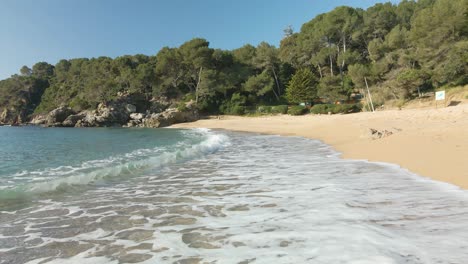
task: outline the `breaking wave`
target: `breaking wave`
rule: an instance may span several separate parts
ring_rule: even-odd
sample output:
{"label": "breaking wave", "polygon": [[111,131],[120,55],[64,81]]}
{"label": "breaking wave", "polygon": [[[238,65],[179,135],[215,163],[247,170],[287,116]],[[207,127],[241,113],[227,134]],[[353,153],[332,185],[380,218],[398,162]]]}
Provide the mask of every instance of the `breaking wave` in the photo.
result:
{"label": "breaking wave", "polygon": [[27,179],[26,183],[19,185],[9,187],[7,186],[0,189],[0,199],[12,199],[24,196],[44,193],[62,190],[75,186],[86,185],[113,179],[124,178],[140,175],[143,171],[161,168],[168,165],[193,159],[213,153],[225,146],[229,145],[229,139],[226,135],[218,134],[206,129],[195,129],[184,132],[195,136],[202,137],[200,143],[191,144],[194,142],[181,142],[169,147],[160,147],[152,149],[140,149],[121,155],[115,156],[100,160],[87,161],[76,167],[70,166],[62,166],[55,168],[50,168],[38,171],[23,171],[11,176],[15,178]]}

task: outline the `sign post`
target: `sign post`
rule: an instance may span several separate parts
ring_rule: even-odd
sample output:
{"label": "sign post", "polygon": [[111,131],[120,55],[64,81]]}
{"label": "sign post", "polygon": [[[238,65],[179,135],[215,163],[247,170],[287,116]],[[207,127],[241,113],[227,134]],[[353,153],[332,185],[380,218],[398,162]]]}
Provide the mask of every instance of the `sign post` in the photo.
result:
{"label": "sign post", "polygon": [[443,91],[439,91],[435,93],[436,109],[437,107],[437,101],[444,100],[445,103],[445,90]]}

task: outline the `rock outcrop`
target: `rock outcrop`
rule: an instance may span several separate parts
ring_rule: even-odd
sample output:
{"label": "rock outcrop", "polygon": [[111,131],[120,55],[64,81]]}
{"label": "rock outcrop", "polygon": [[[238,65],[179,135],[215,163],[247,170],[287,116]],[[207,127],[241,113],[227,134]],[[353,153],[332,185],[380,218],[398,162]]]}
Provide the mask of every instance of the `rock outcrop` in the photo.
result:
{"label": "rock outcrop", "polygon": [[75,113],[71,108],[67,107],[60,107],[51,111],[47,116],[46,120],[46,124],[49,126],[62,126],[62,122],[63,122],[71,115],[75,114]]}
{"label": "rock outcrop", "polygon": [[45,125],[47,122],[47,115],[37,115],[33,117],[29,123],[33,125]]}
{"label": "rock outcrop", "polygon": [[191,122],[199,119],[198,111],[189,110],[191,111],[180,111],[175,108],[171,108],[161,113],[155,113],[146,115],[144,118],[138,118],[141,116],[136,116],[135,115],[136,119],[132,119],[127,123],[126,127],[138,127],[157,128],[169,126],[176,123]]}
{"label": "rock outcrop", "polygon": [[[173,124],[194,121],[199,119],[198,111],[194,101],[191,101],[177,108],[173,107],[169,108],[171,106],[178,105],[174,102],[162,97],[149,100],[141,95],[131,95],[127,93],[119,93],[118,98],[114,100],[100,103],[95,110],[87,110],[77,113],[69,107],[62,106],[55,109],[44,115],[37,115],[32,118],[29,124],[57,127],[113,127],[117,126],[132,127],[148,127],[153,128],[169,126]],[[19,119],[6,109],[0,116],[0,121],[5,120],[13,121]]]}
{"label": "rock outcrop", "polygon": [[9,109],[5,108],[0,114],[0,125],[19,125],[25,122],[27,118],[27,115],[25,110],[18,110],[14,108]]}
{"label": "rock outcrop", "polygon": [[86,116],[86,114],[82,112],[74,115],[70,115],[63,121],[62,126],[67,127],[75,127],[76,124]]}
{"label": "rock outcrop", "polygon": [[8,124],[12,124],[14,121],[15,117],[13,113],[10,109],[6,108],[1,112],[0,117],[0,124],[4,125]]}
{"label": "rock outcrop", "polygon": [[[158,128],[168,126],[178,123],[194,121],[199,119],[198,110],[193,101],[187,103],[183,105],[182,110],[178,108],[167,108],[169,102],[164,99],[154,100],[145,112],[136,112],[139,110],[137,106],[130,103],[127,97],[121,97],[114,101],[100,103],[95,110],[88,110],[77,113],[68,107],[60,107],[53,110],[48,115],[38,115],[33,118],[30,123],[36,125],[63,127],[107,127],[114,126]],[[0,118],[4,116],[10,118],[9,112],[4,112]],[[152,112],[152,110],[157,110],[160,112]]]}

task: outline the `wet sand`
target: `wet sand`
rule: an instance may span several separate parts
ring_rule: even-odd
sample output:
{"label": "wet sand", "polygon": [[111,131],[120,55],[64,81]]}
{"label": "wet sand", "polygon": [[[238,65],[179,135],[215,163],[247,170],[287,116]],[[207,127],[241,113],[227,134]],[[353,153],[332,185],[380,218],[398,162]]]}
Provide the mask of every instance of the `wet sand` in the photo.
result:
{"label": "wet sand", "polygon": [[[179,128],[206,128],[275,134],[290,136],[301,136],[315,139],[319,139],[332,146],[341,153],[343,158],[385,162],[397,164],[411,171],[423,176],[457,185],[468,190],[468,104],[462,104],[457,106],[435,109],[416,109],[379,111],[374,113],[368,112],[344,115],[317,115],[295,116],[283,115],[279,116],[249,117],[225,116],[202,120],[191,123],[179,124],[172,126]],[[371,129],[377,130],[373,135]]]}

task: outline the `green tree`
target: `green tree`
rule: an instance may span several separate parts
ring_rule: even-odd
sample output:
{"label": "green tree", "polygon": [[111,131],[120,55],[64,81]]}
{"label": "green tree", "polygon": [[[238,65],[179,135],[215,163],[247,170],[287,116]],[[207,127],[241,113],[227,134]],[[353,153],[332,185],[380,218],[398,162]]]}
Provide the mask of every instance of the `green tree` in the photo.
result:
{"label": "green tree", "polygon": [[[156,66],[155,71],[158,77],[158,81],[156,85],[153,89],[153,95],[162,95],[177,94],[179,93],[179,89],[187,70],[183,62],[182,54],[177,49],[165,47],[160,50],[156,56],[156,60],[157,62]],[[169,90],[172,89],[172,92]]]}
{"label": "green tree", "polygon": [[365,82],[364,78],[369,77],[369,69],[367,66],[360,64],[354,64],[349,67],[349,69],[348,73],[354,84],[360,87],[361,88],[365,87]]}
{"label": "green tree", "polygon": [[273,75],[275,82],[276,89],[272,90],[277,100],[279,100],[281,95],[282,95],[282,91],[277,72],[280,63],[278,55],[278,50],[273,46],[265,42],[261,42],[256,49],[256,56],[253,62],[256,67],[262,71],[266,70],[270,71]]}
{"label": "green tree", "polygon": [[60,81],[65,81],[68,77],[68,73],[70,69],[71,65],[70,61],[66,60],[60,60],[55,66],[54,71],[56,78]]}
{"label": "green tree", "polygon": [[43,79],[48,79],[52,77],[54,73],[54,66],[49,64],[46,62],[39,62],[32,66],[32,75],[38,78]]}
{"label": "green tree", "polygon": [[24,66],[20,69],[20,72],[23,77],[24,76],[31,76],[32,72],[32,70],[28,67],[26,65]]}
{"label": "green tree", "polygon": [[235,48],[232,52],[235,60],[242,64],[254,66],[254,63],[253,61],[256,56],[256,49],[253,45],[247,44],[240,48],[236,49]]}
{"label": "green tree", "polygon": [[258,75],[252,76],[245,82],[244,86],[244,90],[257,96],[263,96],[268,93],[273,91],[274,87],[274,80],[268,72],[269,71],[263,71],[262,73]]}
{"label": "green tree", "polygon": [[211,66],[211,60],[213,52],[213,49],[209,48],[209,43],[206,39],[196,38],[182,44],[179,48],[179,51],[182,57],[184,69],[186,70],[185,74],[183,75],[185,83],[189,88],[191,92],[195,92],[199,84],[202,72]]}
{"label": "green tree", "polygon": [[412,69],[403,69],[398,75],[396,79],[398,86],[402,92],[402,94],[401,92],[403,98],[409,98],[412,94],[413,93],[417,91],[419,96],[421,96],[421,92],[420,90],[421,86],[426,82],[427,76],[422,70]]}
{"label": "green tree", "polygon": [[296,104],[306,102],[312,102],[317,96],[317,79],[309,68],[305,68],[297,71],[293,76],[289,82],[286,91],[286,97],[290,103]]}
{"label": "green tree", "polygon": [[348,99],[350,95],[353,90],[349,82],[341,80],[340,76],[328,76],[321,79],[318,88],[317,95],[323,98],[325,98],[333,102],[335,101]]}

